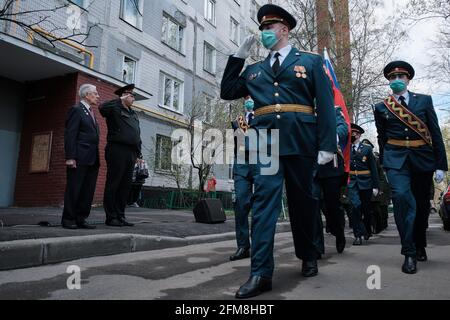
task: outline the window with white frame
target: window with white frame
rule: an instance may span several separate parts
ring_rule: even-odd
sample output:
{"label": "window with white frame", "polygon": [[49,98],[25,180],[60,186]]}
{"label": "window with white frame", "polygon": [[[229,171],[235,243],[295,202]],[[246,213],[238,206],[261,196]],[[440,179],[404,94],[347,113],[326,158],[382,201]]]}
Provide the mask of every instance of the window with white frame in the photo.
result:
{"label": "window with white frame", "polygon": [[163,17],[162,32],[162,42],[168,45],[179,52],[183,52],[184,27],[178,23],[168,15],[164,13]]}
{"label": "window with white frame", "polygon": [[205,70],[210,73],[214,74],[215,72],[216,52],[215,48],[211,45],[205,41],[204,46],[204,70]]}
{"label": "window with white frame", "polygon": [[142,28],[143,4],[143,0],[121,0],[121,8],[120,17],[125,21],[135,27],[140,29]]}
{"label": "window with white frame", "polygon": [[84,9],[87,9],[89,5],[89,0],[70,0],[70,2]]}
{"label": "window with white frame", "polygon": [[136,71],[137,61],[127,56],[123,56],[122,73],[122,79],[125,83],[132,84],[130,83],[135,83],[135,77]]}
{"label": "window with white frame", "polygon": [[214,0],[205,0],[205,19],[215,26],[216,23],[216,1]]}
{"label": "window with white frame", "polygon": [[181,113],[183,112],[183,107],[184,87],[182,82],[178,80],[163,73],[160,73],[160,106]]}
{"label": "window with white frame", "polygon": [[155,165],[155,171],[164,171],[169,172],[173,170],[172,161],[172,151],[173,143],[171,137],[169,137],[157,134],[156,139]]}
{"label": "window with white frame", "polygon": [[251,0],[250,14],[252,19],[255,21],[258,21],[257,16],[257,14],[260,8],[259,4],[255,1],[257,0]]}
{"label": "window with white frame", "polygon": [[239,44],[239,22],[232,17],[230,17],[230,40],[236,44]]}

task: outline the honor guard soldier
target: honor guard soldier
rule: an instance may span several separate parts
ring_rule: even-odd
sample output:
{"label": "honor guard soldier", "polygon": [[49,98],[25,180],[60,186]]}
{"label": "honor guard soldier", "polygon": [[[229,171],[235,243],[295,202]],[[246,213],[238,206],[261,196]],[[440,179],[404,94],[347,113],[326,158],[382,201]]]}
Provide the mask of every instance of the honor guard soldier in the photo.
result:
{"label": "honor guard soldier", "polygon": [[351,124],[352,134],[351,162],[350,181],[348,190],[349,198],[352,204],[352,223],[355,239],[353,245],[363,245],[362,236],[368,241],[372,235],[371,230],[371,221],[370,208],[372,196],[377,196],[379,192],[379,184],[378,173],[372,147],[361,143],[361,136],[366,131],[356,124]]}
{"label": "honor guard soldier", "polygon": [[[344,158],[341,146],[335,156],[334,161],[319,167],[318,176],[323,195],[323,206],[326,212],[327,224],[332,235],[336,236],[336,248],[338,253],[342,253],[344,251],[346,243],[345,234],[345,215],[340,205],[341,189],[347,182],[348,174],[345,173],[344,162]],[[337,106],[335,108],[336,114],[337,134],[338,146],[348,144],[349,134],[349,128],[346,122],[341,108]],[[321,228],[321,237],[323,237],[323,233]]]}
{"label": "honor guard soldier", "polygon": [[245,101],[244,105],[245,111],[245,116],[239,116],[237,120],[232,122],[232,127],[235,131],[235,148],[234,152],[235,156],[233,171],[234,187],[236,198],[234,209],[235,213],[235,229],[236,233],[237,249],[236,253],[229,257],[231,261],[250,258],[250,247],[249,214],[252,206],[253,188],[253,178],[249,162],[248,139],[247,135],[254,117],[254,101],[248,96]]}
{"label": "honor guard soldier", "polygon": [[380,158],[391,188],[395,219],[401,239],[402,248],[401,252],[405,259],[402,269],[403,273],[412,274],[417,273],[417,261],[427,261],[426,249],[427,244],[426,237],[430,205],[430,193],[434,172],[436,183],[443,182],[445,173],[448,169],[445,147],[431,96],[419,94],[408,91],[407,87],[415,74],[414,68],[408,63],[404,61],[395,61],[388,64],[384,70],[384,76],[389,81],[393,94],[380,103],[376,105],[374,110],[380,150]]}
{"label": "honor guard soldier", "polygon": [[[261,43],[271,52],[265,60],[248,66],[244,69],[245,61],[250,55],[251,48],[256,39],[253,35],[246,38],[236,54],[230,57],[223,76],[221,87],[221,98],[225,100],[234,100],[250,95],[255,102],[255,118],[252,125],[261,138],[265,129],[269,131],[268,148],[280,167],[274,175],[267,175],[263,163],[251,164],[254,181],[254,193],[252,211],[251,272],[249,280],[236,292],[236,298],[250,298],[272,289],[272,278],[274,267],[273,249],[276,224],[281,211],[281,203],[284,180],[286,185],[290,219],[294,241],[296,256],[303,261],[302,268],[302,276],[309,277],[318,275],[317,257],[321,250],[315,241],[318,230],[319,200],[317,196],[318,184],[316,177],[318,164],[325,164],[332,161],[337,150],[336,135],[336,121],[331,83],[323,68],[323,59],[319,55],[301,52],[289,44],[289,32],[296,27],[297,22],[293,16],[279,6],[269,4],[263,6],[258,12],[261,34]],[[274,142],[276,135],[273,130],[278,130],[279,140]]]}
{"label": "honor guard soldier", "polygon": [[[374,152],[375,159],[378,173],[379,180],[379,184],[380,188],[377,196],[373,196],[371,202],[372,227],[373,233],[378,234],[387,228],[388,224],[388,206],[389,206],[391,197],[390,192],[390,188],[380,162],[378,152]],[[373,148],[375,147],[369,139],[365,139],[361,142],[368,145]]]}
{"label": "honor guard soldier", "polygon": [[130,226],[134,225],[125,219],[125,210],[132,185],[132,178],[135,165],[138,158],[142,158],[141,149],[140,127],[138,116],[131,107],[135,101],[134,88],[134,83],[118,89],[115,93],[121,98],[101,104],[100,111],[101,115],[106,119],[108,129],[107,140],[107,145],[105,151],[105,156],[107,164],[107,175],[104,194],[104,207],[106,215],[106,225],[115,227]]}

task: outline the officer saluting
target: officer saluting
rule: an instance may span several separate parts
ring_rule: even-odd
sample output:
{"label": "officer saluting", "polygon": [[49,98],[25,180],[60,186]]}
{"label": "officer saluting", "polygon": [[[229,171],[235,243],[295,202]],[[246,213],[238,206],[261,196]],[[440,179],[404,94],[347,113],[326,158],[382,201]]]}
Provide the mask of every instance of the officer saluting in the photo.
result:
{"label": "officer saluting", "polygon": [[318,233],[319,200],[317,194],[318,184],[315,178],[319,164],[325,164],[332,161],[337,150],[335,109],[331,83],[323,68],[323,59],[318,55],[298,51],[288,43],[289,31],[295,28],[297,23],[294,17],[281,7],[269,4],[262,6],[258,13],[262,44],[270,51],[270,55],[263,61],[250,65],[242,72],[245,62],[256,39],[252,36],[247,37],[235,55],[230,57],[224,73],[221,88],[221,98],[227,100],[237,99],[250,95],[255,103],[255,118],[251,126],[258,132],[263,129],[272,130],[279,130],[279,141],[270,143],[279,143],[278,172],[270,176],[262,173],[263,164],[251,164],[255,190],[252,213],[251,277],[236,293],[236,298],[247,298],[255,296],[272,289],[272,278],[274,266],[273,251],[275,228],[281,209],[281,202],[284,179],[286,184],[290,219],[294,241],[296,256],[303,261],[302,276],[309,277],[317,275],[317,257],[321,250],[315,240]]}
{"label": "officer saluting", "polygon": [[428,222],[430,203],[430,192],[432,183],[433,173],[436,172],[435,180],[438,184],[443,181],[445,172],[448,168],[444,143],[431,97],[411,92],[407,90],[410,80],[414,79],[415,71],[409,63],[402,61],[395,61],[388,64],[384,70],[384,75],[389,81],[393,94],[375,106],[374,112],[378,134],[378,139],[380,150],[380,159],[386,172],[392,192],[395,219],[401,239],[402,247],[401,253],[406,257],[402,269],[403,273],[412,274],[417,272],[417,261],[427,261],[426,246],[426,230]]}
{"label": "officer saluting", "polygon": [[118,89],[115,93],[121,98],[101,104],[100,111],[101,115],[106,119],[108,129],[107,144],[105,152],[105,156],[107,164],[107,176],[104,194],[104,207],[106,215],[106,224],[113,227],[132,226],[134,225],[125,219],[125,209],[132,184],[132,177],[137,158],[142,158],[139,120],[137,115],[131,108],[135,100],[134,91],[134,83]]}
{"label": "officer saluting", "polygon": [[370,208],[372,195],[377,196],[379,192],[379,182],[378,173],[372,147],[361,143],[361,135],[366,131],[356,124],[351,124],[352,134],[351,165],[349,189],[349,197],[352,204],[352,223],[355,239],[353,245],[362,245],[362,236],[367,240],[371,237],[371,221]]}

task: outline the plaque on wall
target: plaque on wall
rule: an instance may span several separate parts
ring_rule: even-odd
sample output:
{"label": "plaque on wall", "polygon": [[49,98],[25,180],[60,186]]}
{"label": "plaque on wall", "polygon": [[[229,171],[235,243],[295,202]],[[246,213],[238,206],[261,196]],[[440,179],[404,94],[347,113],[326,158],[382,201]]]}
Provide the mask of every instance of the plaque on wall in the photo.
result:
{"label": "plaque on wall", "polygon": [[45,132],[43,133],[34,133],[32,136],[31,152],[30,167],[30,173],[45,173],[49,172],[50,168],[51,149],[52,143],[52,136],[53,132]]}

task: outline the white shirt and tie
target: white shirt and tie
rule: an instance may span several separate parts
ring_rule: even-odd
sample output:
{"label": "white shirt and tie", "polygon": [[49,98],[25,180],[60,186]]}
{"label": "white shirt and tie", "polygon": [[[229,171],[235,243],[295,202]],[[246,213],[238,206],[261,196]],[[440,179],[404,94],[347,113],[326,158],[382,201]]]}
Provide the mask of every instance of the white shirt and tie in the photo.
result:
{"label": "white shirt and tie", "polygon": [[250,125],[250,115],[255,113],[253,112],[246,112],[245,119],[248,125],[249,123]]}
{"label": "white shirt and tie", "polygon": [[278,53],[279,53],[278,59],[281,66],[284,61],[291,51],[292,50],[292,46],[290,45],[288,45],[278,51],[271,51],[270,56],[271,56],[270,63],[270,64],[272,68],[276,60],[275,54]]}
{"label": "white shirt and tie", "polygon": [[407,105],[409,105],[410,97],[409,93],[407,90],[404,94],[400,95],[394,94],[395,99],[399,102],[401,103],[402,97],[403,97],[406,104]]}

